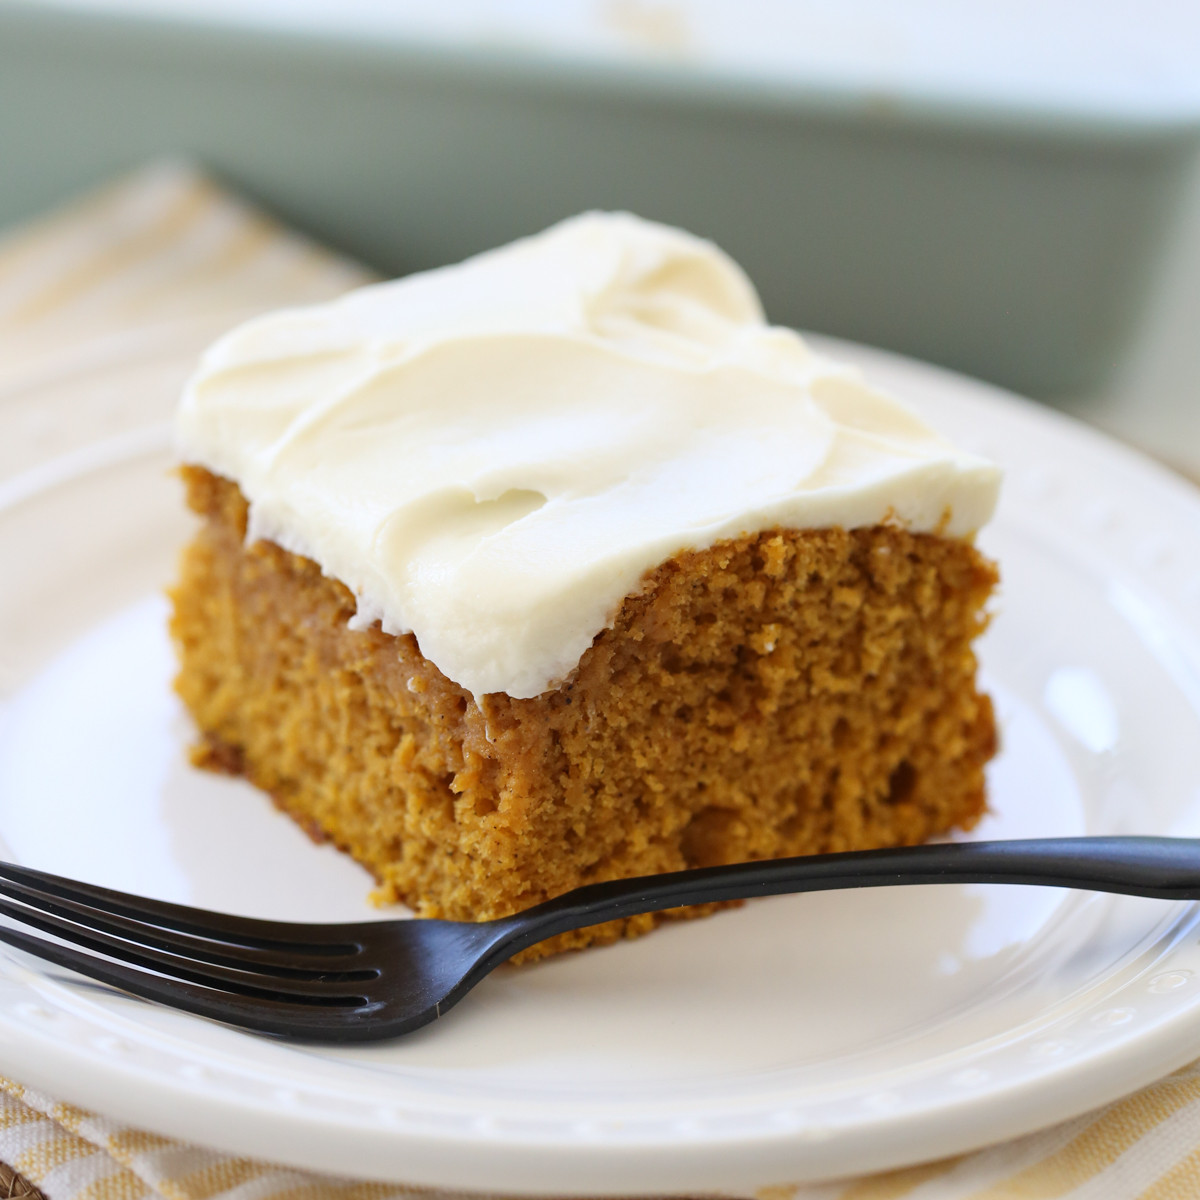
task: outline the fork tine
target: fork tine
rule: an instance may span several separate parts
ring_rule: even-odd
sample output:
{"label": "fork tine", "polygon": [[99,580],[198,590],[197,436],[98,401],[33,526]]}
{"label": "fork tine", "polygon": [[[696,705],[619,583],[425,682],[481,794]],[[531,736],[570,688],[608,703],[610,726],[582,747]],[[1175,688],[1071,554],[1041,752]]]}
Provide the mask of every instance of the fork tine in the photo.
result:
{"label": "fork tine", "polygon": [[376,1037],[371,1017],[383,1006],[381,1002],[348,997],[305,1002],[294,999],[242,996],[150,974],[0,925],[0,940],[21,950],[134,995],[221,1022],[277,1036],[301,1036],[312,1040],[353,1041]]}
{"label": "fork tine", "polygon": [[125,941],[94,931],[89,931],[53,915],[21,908],[0,898],[0,913],[28,925],[99,954],[119,959],[138,967],[211,988],[267,999],[293,1000],[300,1003],[334,1001],[340,997],[363,1001],[361,985],[377,977],[378,971],[357,972],[358,978],[346,978],[346,972],[331,972],[327,978],[310,972],[298,978],[258,973],[251,964],[238,969],[202,962],[133,941]]}
{"label": "fork tine", "polygon": [[[355,971],[355,960],[361,955],[362,945],[347,943],[344,948],[353,951],[346,955],[323,954],[314,955],[296,951],[253,949],[225,940],[225,935],[217,935],[221,940],[197,936],[111,913],[80,901],[46,894],[46,890],[0,878],[0,894],[79,926],[208,963],[288,978],[307,978]],[[38,923],[26,918],[23,911],[14,915],[30,924]]]}
{"label": "fork tine", "polygon": [[319,955],[351,952],[356,948],[345,939],[344,927],[269,921],[215,913],[195,908],[147,898],[76,881],[9,862],[0,862],[0,879],[32,888],[54,898],[90,906],[111,914],[149,923],[164,928],[254,949]]}

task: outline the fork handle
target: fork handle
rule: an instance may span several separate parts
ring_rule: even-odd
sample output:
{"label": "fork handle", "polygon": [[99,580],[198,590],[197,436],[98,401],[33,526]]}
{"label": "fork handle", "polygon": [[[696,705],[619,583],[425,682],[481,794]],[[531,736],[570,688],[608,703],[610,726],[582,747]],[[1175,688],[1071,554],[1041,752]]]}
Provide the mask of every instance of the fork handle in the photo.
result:
{"label": "fork handle", "polygon": [[851,888],[927,884],[999,883],[1072,888],[1176,900],[1200,900],[1200,839],[1124,836],[1013,840],[971,843],[947,843],[758,861],[606,882],[585,886],[495,923],[512,927],[505,941],[508,954],[557,934],[614,919],[681,906],[804,892]]}

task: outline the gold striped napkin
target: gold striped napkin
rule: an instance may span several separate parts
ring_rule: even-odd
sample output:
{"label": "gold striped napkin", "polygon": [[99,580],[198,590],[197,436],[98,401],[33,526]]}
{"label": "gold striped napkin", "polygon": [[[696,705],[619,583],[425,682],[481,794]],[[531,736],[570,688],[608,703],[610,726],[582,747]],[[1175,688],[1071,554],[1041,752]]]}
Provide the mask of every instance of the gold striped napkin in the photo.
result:
{"label": "gold striped napkin", "polygon": [[[126,436],[171,414],[181,383],[199,351],[223,329],[260,310],[325,299],[372,278],[370,273],[272,222],[182,163],[152,166],[45,219],[0,238],[0,488],[51,458],[83,452],[99,438]],[[973,1154],[882,1175],[814,1187],[778,1186],[741,1194],[765,1200],[1192,1200],[1200,1199],[1200,1063],[1121,1101],[1050,1129]],[[51,1200],[382,1200],[401,1197],[451,1200],[451,1193],[330,1178],[184,1144],[60,1102],[0,1077],[0,1159]],[[19,1181],[0,1171],[0,1191],[19,1196]]]}
{"label": "gold striped napkin", "polygon": [[152,165],[53,214],[0,237],[0,480],[112,436],[168,419],[200,351],[224,330],[252,315],[275,308],[324,300],[374,278],[369,271],[280,226],[181,162]]}
{"label": "gold striped napkin", "polygon": [[[756,1200],[1195,1200],[1200,1194],[1200,1064],[1195,1064],[1124,1100],[1047,1130],[969,1155],[841,1183],[811,1186],[780,1185],[741,1193]],[[459,1193],[331,1178],[183,1144],[59,1102],[0,1078],[0,1158],[52,1200],[321,1200],[467,1200]]]}

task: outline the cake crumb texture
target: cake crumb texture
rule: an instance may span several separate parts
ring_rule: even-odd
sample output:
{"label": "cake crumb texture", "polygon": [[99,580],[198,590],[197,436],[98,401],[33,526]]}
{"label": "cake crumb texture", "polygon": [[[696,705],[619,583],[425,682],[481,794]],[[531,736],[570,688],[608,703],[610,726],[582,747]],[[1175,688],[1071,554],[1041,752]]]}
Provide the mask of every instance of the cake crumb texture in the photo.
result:
{"label": "cake crumb texture", "polygon": [[[984,606],[997,578],[995,568],[970,542],[881,525],[862,529],[769,530],[677,555],[646,575],[559,689],[528,700],[495,693],[476,700],[423,657],[414,637],[348,629],[355,598],[311,561],[264,541],[245,546],[247,504],[236,485],[198,467],[183,468],[189,503],[205,522],[183,556],[171,627],[182,666],[175,685],[201,731],[194,762],[249,778],[314,836],[331,840],[372,871],[385,901],[403,901],[419,915],[477,921],[510,914],[585,883],[751,859],[918,843],[954,827],[970,828],[985,811],[984,767],[997,746],[991,702],[976,689],[972,640],[985,626]],[[560,936],[525,952],[525,959],[646,932],[665,916],[703,915],[707,906],[607,923]]]}

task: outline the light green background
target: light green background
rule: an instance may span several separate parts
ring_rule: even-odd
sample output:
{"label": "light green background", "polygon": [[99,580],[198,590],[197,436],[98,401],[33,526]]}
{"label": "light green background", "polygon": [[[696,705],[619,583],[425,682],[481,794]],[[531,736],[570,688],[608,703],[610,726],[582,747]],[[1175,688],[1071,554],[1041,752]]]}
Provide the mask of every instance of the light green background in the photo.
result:
{"label": "light green background", "polygon": [[712,236],[748,268],[774,320],[897,349],[1044,397],[1084,394],[1102,388],[1135,333],[1172,234],[1198,133],[1188,120],[1134,122],[895,105],[882,100],[717,80],[666,68],[569,65],[511,53],[438,51],[390,41],[307,36],[78,13],[0,0],[0,225],[35,214],[53,202],[162,153],[186,153],[288,221],[386,271],[398,273],[452,261],[589,207],[625,208]]}

